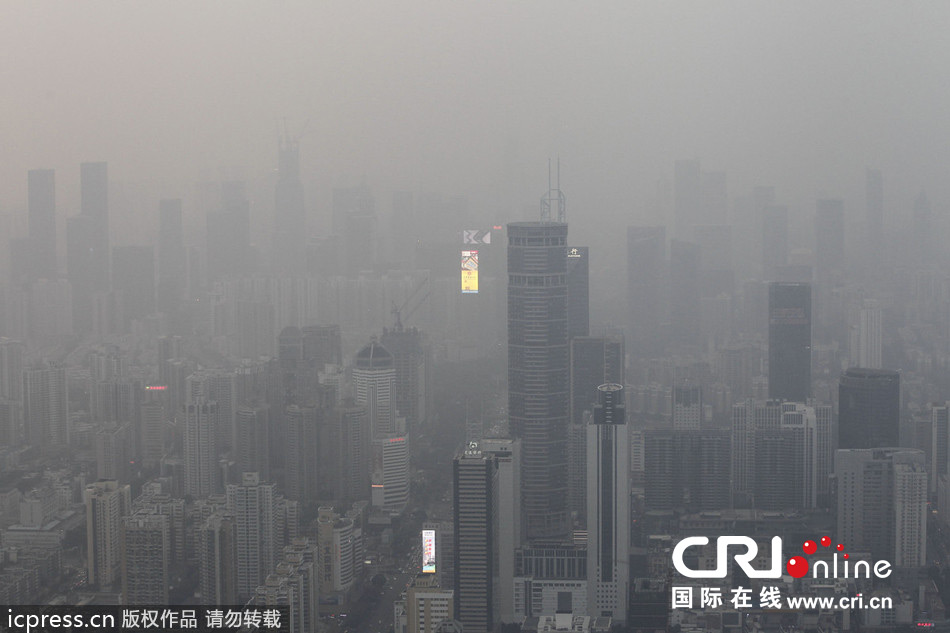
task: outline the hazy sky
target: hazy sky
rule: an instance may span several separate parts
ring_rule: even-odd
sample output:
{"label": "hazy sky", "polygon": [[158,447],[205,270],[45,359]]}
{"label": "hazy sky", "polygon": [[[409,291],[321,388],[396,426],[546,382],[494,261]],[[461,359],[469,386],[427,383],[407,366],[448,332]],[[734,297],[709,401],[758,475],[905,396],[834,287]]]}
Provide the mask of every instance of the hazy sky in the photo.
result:
{"label": "hazy sky", "polygon": [[8,210],[25,204],[27,168],[56,168],[61,217],[75,213],[79,161],[108,160],[113,182],[143,183],[160,195],[187,195],[194,182],[236,176],[266,182],[276,166],[277,122],[285,117],[295,131],[309,121],[300,144],[309,202],[322,213],[331,187],[364,181],[378,191],[384,212],[394,188],[468,193],[479,215],[515,218],[546,189],[546,157],[560,154],[573,234],[589,241],[597,234],[596,220],[623,216],[625,224],[649,215],[658,177],[670,175],[675,157],[699,157],[705,168],[728,170],[730,196],[744,193],[754,184],[777,184],[779,199],[804,207],[818,195],[842,195],[862,210],[864,167],[883,168],[889,206],[907,203],[924,186],[938,209],[950,195],[946,177],[950,164],[947,70],[950,66],[950,4],[943,2],[443,2],[288,2],[91,2],[5,2],[0,13],[0,208]]}

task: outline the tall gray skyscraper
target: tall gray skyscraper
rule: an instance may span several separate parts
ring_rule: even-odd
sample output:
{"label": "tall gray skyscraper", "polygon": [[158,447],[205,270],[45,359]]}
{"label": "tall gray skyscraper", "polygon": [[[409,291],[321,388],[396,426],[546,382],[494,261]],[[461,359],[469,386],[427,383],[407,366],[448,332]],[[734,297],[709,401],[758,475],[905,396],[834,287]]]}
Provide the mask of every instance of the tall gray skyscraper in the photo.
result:
{"label": "tall gray skyscraper", "polygon": [[279,545],[277,530],[277,512],[275,508],[275,485],[261,482],[257,473],[243,473],[241,484],[231,484],[227,486],[227,511],[234,516],[235,526],[235,541],[237,549],[237,592],[239,599],[245,600],[251,597],[256,589],[273,569],[276,563]]}
{"label": "tall gray skyscraper", "polygon": [[477,442],[471,442],[463,453],[455,458],[453,468],[453,482],[455,513],[455,601],[456,619],[460,621],[467,633],[487,633],[493,630],[497,617],[495,610],[494,578],[497,574],[495,567],[495,537],[497,468],[493,457],[482,452]]}
{"label": "tall gray skyscraper", "polygon": [[199,398],[185,406],[184,459],[184,493],[197,497],[204,497],[219,492],[219,476],[217,460],[217,446],[215,430],[215,421],[218,405],[213,401],[207,401],[203,398]]}
{"label": "tall gray skyscraper", "polygon": [[508,224],[508,377],[510,429],[513,436],[522,440],[522,488],[526,538],[541,540],[567,540],[571,528],[567,500],[567,444],[569,409],[568,287],[567,280],[567,224],[558,222],[523,222]]}
{"label": "tall gray skyscraper", "polygon": [[811,285],[806,283],[786,283],[774,282],[769,285],[769,399],[804,402],[811,396]]}
{"label": "tall gray skyscraper", "polygon": [[589,318],[589,247],[569,247],[567,251],[568,316],[569,337],[586,336],[590,335]]}
{"label": "tall gray skyscraper", "polygon": [[838,395],[839,404],[838,445],[839,449],[864,449],[900,446],[900,373],[892,370],[853,368],[844,372],[840,377]]}
{"label": "tall gray skyscraper", "polygon": [[646,355],[658,352],[662,344],[661,325],[666,320],[665,299],[666,279],[666,229],[662,226],[632,226],[627,228],[627,268],[628,344],[631,351],[637,354]]}
{"label": "tall gray skyscraper", "polygon": [[593,617],[608,616],[619,622],[626,622],[629,590],[630,494],[630,441],[626,422],[623,387],[618,384],[604,384],[598,387],[599,403],[595,406],[593,419],[587,430],[587,439],[588,595],[588,612]]}

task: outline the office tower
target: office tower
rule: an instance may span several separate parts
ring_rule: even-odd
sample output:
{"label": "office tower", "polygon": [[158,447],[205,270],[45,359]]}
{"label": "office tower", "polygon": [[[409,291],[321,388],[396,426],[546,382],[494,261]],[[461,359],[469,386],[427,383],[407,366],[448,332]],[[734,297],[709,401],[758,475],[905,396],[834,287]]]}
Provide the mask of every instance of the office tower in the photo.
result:
{"label": "office tower", "polygon": [[395,432],[395,422],[396,412],[394,402],[396,383],[396,375],[393,355],[372,336],[370,343],[362,348],[356,355],[353,376],[356,392],[356,403],[366,405],[373,439],[385,437]]}
{"label": "office tower", "polygon": [[[270,413],[267,405],[257,404],[246,404],[238,407],[235,413],[235,436],[234,457],[238,472],[258,472],[263,480],[270,480]],[[295,463],[288,454],[288,462],[287,467]],[[301,448],[307,448],[305,443]]]}
{"label": "office tower", "polygon": [[731,507],[730,480],[731,465],[730,452],[730,433],[718,430],[682,431],[648,429],[643,432],[644,478],[644,490],[645,506],[648,510],[666,510],[683,508],[691,512]]}
{"label": "office tower", "polygon": [[567,248],[568,321],[568,333],[570,338],[578,336],[589,336],[590,332],[589,321],[589,247],[572,247]]}
{"label": "office tower", "polygon": [[426,420],[431,380],[429,375],[430,369],[429,349],[424,334],[415,328],[404,328],[401,323],[397,323],[397,327],[382,330],[381,344],[393,354],[395,377],[394,397],[396,412],[405,418],[409,429],[413,429]]}
{"label": "office tower", "polygon": [[866,205],[867,243],[866,262],[876,268],[880,256],[884,254],[883,250],[884,242],[884,216],[883,179],[881,171],[876,169],[866,169]]}
{"label": "office tower", "polygon": [[217,413],[217,403],[203,398],[198,399],[185,405],[184,436],[184,493],[199,498],[220,492],[220,474],[218,468],[218,457],[217,444],[214,426]]}
{"label": "office tower", "polygon": [[340,516],[334,512],[332,507],[320,507],[318,511],[317,526],[317,542],[320,555],[318,559],[319,594],[321,598],[321,612],[327,614],[339,612],[346,595],[356,582],[357,576],[356,566],[363,560],[358,557],[357,551],[361,546],[358,542],[357,530],[352,518]]}
{"label": "office tower", "polygon": [[332,325],[318,325],[306,326],[302,328],[304,351],[304,357],[309,364],[319,370],[326,364],[343,365],[342,347],[340,325]]}
{"label": "office tower", "polygon": [[168,604],[170,553],[169,517],[155,512],[139,511],[122,519],[122,585],[123,603],[131,605]]}
{"label": "office tower", "polygon": [[788,283],[774,282],[769,284],[768,304],[769,308],[769,399],[805,402],[811,394],[811,285],[806,283]]}
{"label": "office tower", "polygon": [[[566,279],[566,252],[567,224],[524,222],[508,224],[508,406],[511,434],[522,441],[522,481],[524,525],[528,539],[567,540],[570,529],[570,518],[567,503],[567,439],[570,410],[569,396],[568,289]],[[456,595],[460,605],[463,597]]]}
{"label": "office tower", "polygon": [[521,467],[521,440],[487,438],[478,443],[483,453],[494,460],[497,470],[496,487],[494,494],[498,514],[494,533],[498,564],[495,570],[495,585],[494,594],[496,599],[497,617],[503,623],[515,622],[513,599],[514,592],[513,579],[515,575],[514,563],[516,550],[523,544],[523,538],[521,518],[521,487],[520,483]]}
{"label": "office tower", "polygon": [[257,473],[243,473],[241,483],[227,485],[227,509],[235,518],[235,541],[237,548],[237,593],[240,600],[247,600],[273,569],[276,562],[279,535],[277,533],[277,510],[275,506],[275,485],[262,483]]}
{"label": "office tower", "polygon": [[588,604],[588,553],[586,548],[573,545],[556,546],[545,544],[537,547],[524,547],[516,552],[515,567],[516,571],[514,600],[516,618],[533,617],[559,612],[572,612],[578,614],[592,614]]}
{"label": "office tower", "polygon": [[630,518],[629,448],[630,444],[625,415],[624,392],[621,384],[604,384],[598,387],[599,401],[594,410],[593,420],[587,429],[588,488],[587,492],[588,540],[588,608],[590,615],[611,617],[620,622],[626,622],[629,589]]}
{"label": "office tower", "polygon": [[493,579],[498,575],[495,566],[495,539],[497,472],[495,460],[482,452],[477,442],[471,442],[463,453],[454,458],[453,477],[455,528],[455,619],[461,622],[466,633],[486,633],[493,630],[497,620],[495,608],[496,601]]}
{"label": "office tower", "polygon": [[272,255],[274,270],[278,276],[291,277],[304,276],[306,264],[306,243],[307,237],[306,214],[303,185],[300,179],[299,156],[299,142],[284,135],[280,140],[278,156],[278,179],[275,191],[275,223]]}
{"label": "office tower", "polygon": [[371,502],[373,506],[392,515],[401,514],[408,504],[410,488],[409,457],[409,443],[406,437],[389,436],[374,439],[372,447],[373,455],[371,479]]}
{"label": "office tower", "polygon": [[162,199],[159,204],[159,228],[157,252],[158,281],[157,286],[157,307],[160,312],[171,313],[178,309],[185,297],[186,279],[186,256],[183,236],[182,203],[181,199]]}
{"label": "office tower", "polygon": [[209,516],[200,527],[197,534],[197,545],[199,561],[199,584],[203,603],[209,605],[237,604],[237,560],[236,527],[234,517],[222,512],[215,512]]}
{"label": "office tower", "polygon": [[656,354],[662,347],[662,338],[661,327],[666,318],[664,307],[664,298],[666,263],[666,229],[662,226],[632,226],[627,228],[627,274],[628,338],[631,352],[640,356]]}
{"label": "office tower", "polygon": [[121,578],[121,538],[122,518],[131,512],[131,491],[128,485],[120,485],[115,481],[100,481],[86,486],[83,497],[86,511],[87,563],[87,583],[97,586],[101,590],[106,590]]}
{"label": "office tower", "polygon": [[23,416],[27,439],[32,445],[40,447],[65,446],[69,444],[68,404],[65,368],[51,364],[45,367],[26,369],[23,374]]}
{"label": "office tower", "polygon": [[700,293],[701,255],[700,247],[696,244],[675,239],[671,241],[670,256],[670,319],[672,340],[685,344],[699,344],[701,329],[700,309]]}
{"label": "office tower", "polygon": [[685,383],[673,387],[672,394],[672,421],[674,430],[686,430],[699,431],[703,425],[704,412],[703,407],[703,395],[702,386]]}
{"label": "office tower", "polygon": [[122,313],[124,318],[123,329],[127,332],[132,320],[140,320],[155,312],[155,272],[152,246],[123,246],[113,248],[113,287],[120,295],[120,299],[123,309]]}
{"label": "office tower", "polygon": [[924,453],[918,450],[894,448],[838,450],[835,455],[835,472],[837,484],[837,539],[853,551],[869,551],[873,558],[887,560],[895,567],[922,567],[927,565],[926,549],[927,533],[927,478]]}
{"label": "office tower", "polygon": [[788,210],[786,206],[769,205],[764,208],[762,239],[762,271],[765,279],[774,280],[777,269],[786,266],[788,262]]}
{"label": "office tower", "polygon": [[207,283],[231,277],[239,277],[250,273],[253,268],[252,254],[250,243],[250,219],[249,202],[245,193],[245,186],[243,182],[227,182],[222,185],[221,210],[208,212],[207,217]]}
{"label": "office tower", "polygon": [[851,368],[845,371],[839,379],[838,398],[838,449],[864,449],[900,446],[900,373],[896,371],[877,369]]}
{"label": "office tower", "polygon": [[407,619],[407,626],[404,633],[436,633],[441,623],[452,620],[455,606],[454,601],[454,590],[446,588],[440,588],[436,578],[431,575],[420,573],[414,578],[406,591],[405,598],[405,607]]}
{"label": "office tower", "polygon": [[857,346],[856,355],[852,350],[852,360],[857,362],[857,367],[872,369],[882,369],[882,311],[875,301],[866,301],[860,312],[860,320],[858,328]]}
{"label": "office tower", "polygon": [[366,405],[358,405],[348,399],[334,411],[331,445],[336,448],[333,458],[333,476],[329,479],[337,484],[334,497],[350,501],[368,500],[370,492],[370,472],[371,430]]}
{"label": "office tower", "polygon": [[819,199],[817,203],[815,221],[815,268],[816,278],[819,283],[826,283],[838,281],[845,268],[845,245],[844,210],[843,201],[839,199]]}
{"label": "office tower", "polygon": [[613,332],[601,337],[576,337],[571,340],[570,388],[571,400],[571,412],[568,461],[569,476],[568,485],[568,508],[581,525],[585,525],[586,509],[587,468],[586,461],[586,427],[584,411],[592,411],[597,401],[598,388],[601,384],[610,383],[624,384],[624,338],[621,332]]}
{"label": "office tower", "polygon": [[28,171],[28,223],[30,251],[28,255],[30,259],[29,265],[28,280],[33,281],[42,278],[52,280],[56,278],[57,268],[55,190],[55,171],[50,169],[36,169]]}
{"label": "office tower", "polygon": [[674,162],[674,205],[675,237],[680,240],[690,239],[692,226],[702,222],[703,200],[703,191],[700,161],[679,159]]}

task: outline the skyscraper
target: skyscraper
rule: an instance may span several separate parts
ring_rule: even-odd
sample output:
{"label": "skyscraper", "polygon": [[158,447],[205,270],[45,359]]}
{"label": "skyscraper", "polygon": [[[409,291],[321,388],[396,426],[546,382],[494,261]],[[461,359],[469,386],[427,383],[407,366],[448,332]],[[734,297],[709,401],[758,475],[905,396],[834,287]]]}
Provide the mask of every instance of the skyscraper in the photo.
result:
{"label": "skyscraper", "polygon": [[426,420],[431,379],[429,375],[430,366],[428,346],[422,332],[415,328],[403,328],[400,322],[394,329],[384,329],[380,343],[393,354],[395,374],[395,390],[394,399],[397,412],[405,418],[410,429]]}
{"label": "skyscraper", "polygon": [[119,300],[123,309],[121,313],[123,317],[122,327],[124,332],[128,332],[132,321],[142,319],[155,311],[155,270],[152,246],[122,246],[113,248],[113,287],[119,294]]}
{"label": "skyscraper", "polygon": [[811,285],[806,283],[790,283],[774,282],[769,285],[769,399],[805,402],[811,394]]}
{"label": "skyscraper", "polygon": [[208,605],[235,604],[237,600],[237,553],[235,520],[232,515],[222,512],[215,512],[200,526],[197,536],[197,544],[200,568],[200,586],[203,603]]}
{"label": "skyscraper", "polygon": [[23,416],[27,440],[35,446],[66,446],[69,442],[69,433],[67,391],[65,368],[51,364],[46,367],[32,368],[23,372]]}
{"label": "skyscraper", "polygon": [[671,335],[673,340],[685,344],[699,344],[701,336],[700,300],[700,277],[702,270],[702,256],[700,247],[694,243],[674,239],[671,243],[670,252],[670,315]]}
{"label": "skyscraper", "polygon": [[851,368],[842,374],[839,381],[838,398],[839,415],[838,420],[839,436],[838,449],[867,449],[900,446],[900,373],[896,371],[877,369]]}
{"label": "skyscraper", "polygon": [[392,515],[399,515],[408,506],[410,489],[409,450],[408,438],[392,436],[385,438],[376,438],[372,444],[373,462],[371,480],[372,493],[371,500],[372,505]]}
{"label": "skyscraper", "polygon": [[568,316],[568,329],[570,338],[578,336],[589,336],[590,332],[589,323],[589,247],[569,247],[567,251]]}
{"label": "skyscraper", "polygon": [[168,604],[170,556],[171,545],[169,530],[169,517],[156,512],[138,511],[122,520],[122,591],[124,604],[136,605],[149,604]]}
{"label": "skyscraper", "polygon": [[393,355],[373,337],[370,343],[363,347],[356,355],[353,376],[356,392],[356,402],[367,407],[373,439],[382,438],[396,432],[395,423],[396,414],[394,398],[395,394],[396,378]]}
{"label": "skyscraper", "polygon": [[237,548],[237,593],[240,600],[247,600],[273,569],[277,560],[278,542],[275,500],[276,494],[274,484],[262,483],[257,473],[243,473],[241,484],[231,484],[227,486],[227,509],[235,518],[235,540]]}
{"label": "skyscraper", "polygon": [[858,328],[857,354],[851,358],[857,361],[857,367],[872,369],[882,369],[882,311],[875,301],[866,301],[860,312],[860,320]]}
{"label": "skyscraper", "polygon": [[128,485],[120,485],[115,481],[100,481],[86,486],[83,497],[86,508],[87,566],[87,582],[102,589],[107,589],[120,579],[121,567],[121,538],[122,518],[131,512],[131,491]]}
{"label": "skyscraper", "polygon": [[33,281],[40,278],[55,279],[57,270],[56,248],[55,171],[50,169],[36,169],[28,171],[28,214],[30,253],[29,280]]}
{"label": "skyscraper", "polygon": [[927,477],[924,453],[918,450],[895,448],[837,450],[835,457],[835,471],[837,483],[837,538],[851,550],[870,551],[873,557],[890,561],[896,567],[921,567],[927,564],[926,550],[927,536]]}
{"label": "skyscraper", "polygon": [[490,438],[482,440],[479,444],[483,453],[490,456],[494,460],[497,470],[496,488],[494,492],[498,514],[494,531],[498,565],[495,571],[497,582],[495,593],[497,600],[497,618],[504,623],[516,622],[513,603],[515,567],[515,552],[523,543],[522,524],[520,519],[521,497],[520,475],[521,445],[520,440]]}
{"label": "skyscraper", "polygon": [[184,493],[197,497],[204,497],[219,492],[220,480],[217,461],[218,455],[216,438],[214,426],[217,409],[217,402],[199,398],[194,402],[188,403],[185,407],[184,442]]}
{"label": "skyscraper", "polygon": [[788,264],[788,210],[786,206],[769,205],[764,208],[762,242],[762,264],[764,278],[775,280],[776,270]]}
{"label": "skyscraper", "polygon": [[588,607],[590,615],[611,617],[618,622],[626,621],[629,590],[630,501],[629,456],[630,442],[626,423],[623,386],[616,384],[604,384],[598,387],[599,401],[595,408],[592,422],[587,429],[587,449],[588,489],[587,493],[588,539]]}
{"label": "skyscraper", "polygon": [[278,159],[278,180],[275,191],[275,226],[272,256],[275,273],[281,276],[303,276],[306,268],[306,243],[307,238],[306,215],[303,186],[300,177],[298,141],[285,136],[280,139]]}
{"label": "skyscraper", "polygon": [[522,490],[526,534],[528,539],[568,539],[570,527],[567,499],[567,437],[569,413],[569,353],[568,340],[567,225],[559,222],[524,222],[508,224],[508,385],[510,428],[513,436],[522,440]]}
{"label": "skyscraper", "polygon": [[230,277],[238,277],[248,273],[253,269],[252,254],[250,244],[250,204],[245,193],[245,184],[241,182],[227,182],[222,185],[222,205],[220,210],[207,213],[207,281],[210,282]]}
{"label": "skyscraper", "polygon": [[456,457],[453,464],[453,478],[455,526],[455,605],[456,617],[468,633],[487,633],[493,630],[496,620],[494,588],[495,566],[495,515],[496,465],[491,456],[482,453],[477,442],[471,442],[462,454]]}

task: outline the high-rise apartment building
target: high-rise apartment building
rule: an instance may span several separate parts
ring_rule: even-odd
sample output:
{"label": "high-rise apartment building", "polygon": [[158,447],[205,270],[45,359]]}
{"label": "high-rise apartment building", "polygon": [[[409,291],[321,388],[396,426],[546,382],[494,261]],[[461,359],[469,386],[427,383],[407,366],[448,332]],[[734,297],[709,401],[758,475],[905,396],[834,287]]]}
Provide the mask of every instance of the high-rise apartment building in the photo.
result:
{"label": "high-rise apartment building", "polygon": [[237,592],[237,560],[236,527],[234,517],[224,512],[215,512],[208,517],[197,531],[197,544],[199,561],[200,587],[203,603],[210,605],[236,604],[238,599]]}
{"label": "high-rise apartment building", "polygon": [[845,371],[840,377],[838,389],[838,449],[863,449],[891,447],[900,445],[900,373],[896,371],[877,369],[852,368]]}
{"label": "high-rise apartment building", "polygon": [[774,282],[769,285],[769,331],[769,399],[805,402],[811,395],[811,285],[806,283],[792,283]]}
{"label": "high-rise apartment building", "polygon": [[200,398],[193,402],[185,405],[184,434],[183,438],[184,450],[184,492],[199,499],[220,491],[220,473],[218,467],[218,454],[215,430],[215,419],[217,412],[217,403]]}
{"label": "high-rise apartment building", "polygon": [[487,633],[493,630],[497,621],[496,602],[494,580],[497,574],[495,566],[495,537],[497,474],[496,463],[492,457],[483,453],[477,442],[471,442],[464,452],[455,458],[453,465],[453,478],[455,526],[455,617],[468,633]]}
{"label": "high-rise apartment building", "polygon": [[446,621],[452,620],[454,611],[454,591],[449,588],[440,588],[435,577],[430,574],[420,574],[411,583],[406,592],[405,605],[407,620],[406,633],[437,633],[439,625]]}
{"label": "high-rise apartment building", "polygon": [[[524,222],[508,224],[508,385],[510,429],[513,436],[522,440],[522,498],[527,539],[567,540],[570,530],[570,519],[567,501],[567,439],[570,410],[569,395],[569,346],[567,262],[567,224],[555,222]],[[463,598],[456,595],[460,605]]]}
{"label": "high-rise apartment building", "polygon": [[593,617],[610,617],[619,622],[626,622],[629,593],[630,514],[630,467],[629,458],[630,442],[625,415],[624,392],[621,384],[605,384],[598,387],[599,401],[594,410],[592,423],[587,427],[587,443],[588,489],[587,493],[588,541],[588,609]]}
{"label": "high-rise apartment building", "polygon": [[406,436],[391,436],[374,440],[372,450],[371,501],[372,505],[392,515],[399,515],[408,506],[410,489],[409,454],[409,442]]}
{"label": "high-rise apartment building", "polygon": [[35,446],[66,446],[69,442],[68,405],[65,368],[51,364],[45,367],[27,369],[23,374],[23,418],[28,441]]}
{"label": "high-rise apartment building", "polygon": [[858,551],[869,551],[874,558],[887,560],[895,567],[922,567],[927,565],[926,549],[927,537],[927,476],[924,453],[918,450],[895,448],[837,450],[835,457],[835,472],[837,484],[837,538],[850,549]]}
{"label": "high-rise apartment building", "polygon": [[703,401],[703,390],[701,385],[685,383],[677,385],[672,388],[672,425],[674,430],[684,430],[698,431],[702,429],[704,416]]}
{"label": "high-rise apartment building", "polygon": [[120,485],[115,481],[100,481],[86,486],[83,497],[86,508],[87,568],[87,583],[97,586],[101,590],[106,590],[120,579],[122,558],[121,551],[121,540],[122,518],[131,512],[131,491],[128,485]]}
{"label": "high-rise apartment building", "polygon": [[131,605],[168,604],[168,595],[171,544],[169,528],[169,516],[155,512],[138,511],[122,519],[122,585],[123,603]]}
{"label": "high-rise apartment building", "polygon": [[241,483],[227,485],[227,511],[235,517],[235,541],[237,548],[237,592],[239,600],[247,600],[253,595],[255,590],[273,569],[276,563],[280,536],[277,532],[277,510],[275,506],[276,488],[274,484],[262,483],[257,473],[243,473]]}

